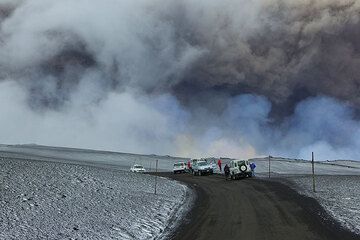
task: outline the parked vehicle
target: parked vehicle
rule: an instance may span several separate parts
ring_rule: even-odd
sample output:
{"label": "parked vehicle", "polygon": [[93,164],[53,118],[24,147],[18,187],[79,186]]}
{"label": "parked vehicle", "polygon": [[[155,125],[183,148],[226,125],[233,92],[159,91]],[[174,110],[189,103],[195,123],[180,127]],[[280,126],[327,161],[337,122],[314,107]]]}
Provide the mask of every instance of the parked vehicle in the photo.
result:
{"label": "parked vehicle", "polygon": [[173,169],[174,174],[179,173],[185,173],[187,169],[187,167],[185,163],[183,162],[178,162],[174,164]]}
{"label": "parked vehicle", "polygon": [[195,162],[193,162],[192,171],[193,171],[193,175],[198,175],[213,174],[213,170],[210,164],[203,160],[198,160]]}
{"label": "parked vehicle", "polygon": [[197,161],[201,161],[198,159],[191,159],[191,165],[193,165],[197,163]]}
{"label": "parked vehicle", "polygon": [[209,164],[215,173],[215,169],[216,171],[218,168],[218,166],[216,162],[216,159],[210,158],[212,159],[206,159],[206,160]]}
{"label": "parked vehicle", "polygon": [[230,163],[230,175],[231,179],[237,179],[247,177],[252,177],[252,170],[251,172],[250,164],[248,160],[232,160]]}
{"label": "parked vehicle", "polygon": [[133,167],[130,168],[130,172],[141,173],[142,173],[146,172],[145,168],[141,165],[137,164],[134,164]]}
{"label": "parked vehicle", "polygon": [[190,162],[190,168],[188,169],[190,173],[193,173],[193,169],[194,163],[195,165],[198,160],[199,162],[199,159],[191,159]]}

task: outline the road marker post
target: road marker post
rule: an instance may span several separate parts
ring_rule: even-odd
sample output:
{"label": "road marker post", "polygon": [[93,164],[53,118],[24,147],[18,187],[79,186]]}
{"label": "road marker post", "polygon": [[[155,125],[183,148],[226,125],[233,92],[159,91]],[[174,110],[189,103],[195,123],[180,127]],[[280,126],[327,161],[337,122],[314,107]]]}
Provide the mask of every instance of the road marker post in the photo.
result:
{"label": "road marker post", "polygon": [[312,183],[313,187],[313,192],[316,192],[315,185],[315,174],[314,159],[314,152],[312,152],[312,181],[313,185]]}
{"label": "road marker post", "polygon": [[271,175],[270,176],[271,172],[270,174],[271,171],[271,162],[270,164],[271,160],[271,156],[269,154],[268,161],[268,176],[270,179]]}
{"label": "road marker post", "polygon": [[157,193],[157,179],[158,165],[158,160],[156,160],[156,166],[155,181],[155,191],[154,192],[156,196]]}

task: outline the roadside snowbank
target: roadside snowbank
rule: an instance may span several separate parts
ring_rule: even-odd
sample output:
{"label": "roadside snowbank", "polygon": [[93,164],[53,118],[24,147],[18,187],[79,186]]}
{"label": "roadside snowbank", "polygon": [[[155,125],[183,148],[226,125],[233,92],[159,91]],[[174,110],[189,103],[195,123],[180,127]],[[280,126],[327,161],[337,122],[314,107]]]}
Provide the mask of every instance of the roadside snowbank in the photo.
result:
{"label": "roadside snowbank", "polygon": [[340,222],[343,226],[360,235],[360,185],[358,184],[360,181],[360,176],[335,176],[323,175],[321,176],[316,176],[316,193],[312,192],[312,176],[298,176],[290,177],[289,179],[296,183],[296,189],[301,193],[307,196],[317,199],[318,201],[329,214]]}
{"label": "roadside snowbank", "polygon": [[152,239],[165,236],[168,224],[173,225],[172,221],[181,217],[185,212],[183,204],[186,200],[189,189],[180,183],[162,178],[158,178],[158,194],[154,196],[154,176],[104,169],[93,167],[50,162],[35,161],[14,159],[0,159],[0,239],[137,239]]}
{"label": "roadside snowbank", "polygon": [[[271,174],[272,178],[277,179],[295,189],[301,194],[311,197],[317,200],[320,204],[331,216],[342,224],[346,228],[360,235],[360,161],[341,160],[329,161],[320,161],[315,163],[316,183],[316,193],[312,193],[312,171],[311,162],[307,160],[282,158],[278,157],[277,158],[271,157]],[[256,168],[257,176],[267,178],[268,176],[268,158],[250,159],[257,164]]]}
{"label": "roadside snowbank", "polygon": [[[271,164],[271,172],[274,176],[275,174],[288,175],[306,175],[312,173],[312,168],[311,161],[307,160],[297,159],[292,159],[273,157],[272,156],[270,166]],[[338,160],[334,161],[315,161],[315,168],[316,174],[323,175],[360,175],[360,161],[353,161]],[[262,173],[267,174],[269,169],[269,163],[268,158],[258,158],[254,159],[248,159],[252,162],[255,162],[257,167],[255,169],[257,173]]]}

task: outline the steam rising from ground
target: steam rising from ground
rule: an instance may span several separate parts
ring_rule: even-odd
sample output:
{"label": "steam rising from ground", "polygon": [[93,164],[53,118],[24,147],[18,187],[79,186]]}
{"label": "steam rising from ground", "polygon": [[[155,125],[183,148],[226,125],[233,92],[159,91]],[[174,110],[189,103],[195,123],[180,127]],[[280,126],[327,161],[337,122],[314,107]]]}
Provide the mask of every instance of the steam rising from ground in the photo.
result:
{"label": "steam rising from ground", "polygon": [[141,0],[134,1],[116,0],[97,1],[0,0],[0,107],[2,111],[0,121],[0,142],[13,143],[35,142],[41,144],[81,147],[146,153],[175,154],[186,156],[202,155],[229,156],[242,158],[265,154],[274,154],[308,158],[310,152],[314,150],[319,158],[345,158],[358,159],[360,146],[360,129],[358,120],[360,75],[360,2],[353,0],[290,1],[272,0],[239,1]]}

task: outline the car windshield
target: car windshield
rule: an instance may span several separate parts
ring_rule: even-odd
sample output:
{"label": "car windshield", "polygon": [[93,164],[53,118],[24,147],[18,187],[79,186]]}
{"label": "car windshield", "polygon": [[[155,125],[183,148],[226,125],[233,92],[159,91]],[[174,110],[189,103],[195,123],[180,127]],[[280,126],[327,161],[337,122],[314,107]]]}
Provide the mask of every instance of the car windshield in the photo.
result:
{"label": "car windshield", "polygon": [[208,165],[207,162],[198,162],[199,167],[200,166],[203,166]]}
{"label": "car windshield", "polygon": [[173,167],[179,167],[183,166],[183,163],[177,163],[173,165],[175,166]]}
{"label": "car windshield", "polygon": [[143,167],[144,166],[137,165],[133,167],[135,168],[142,169]]}

